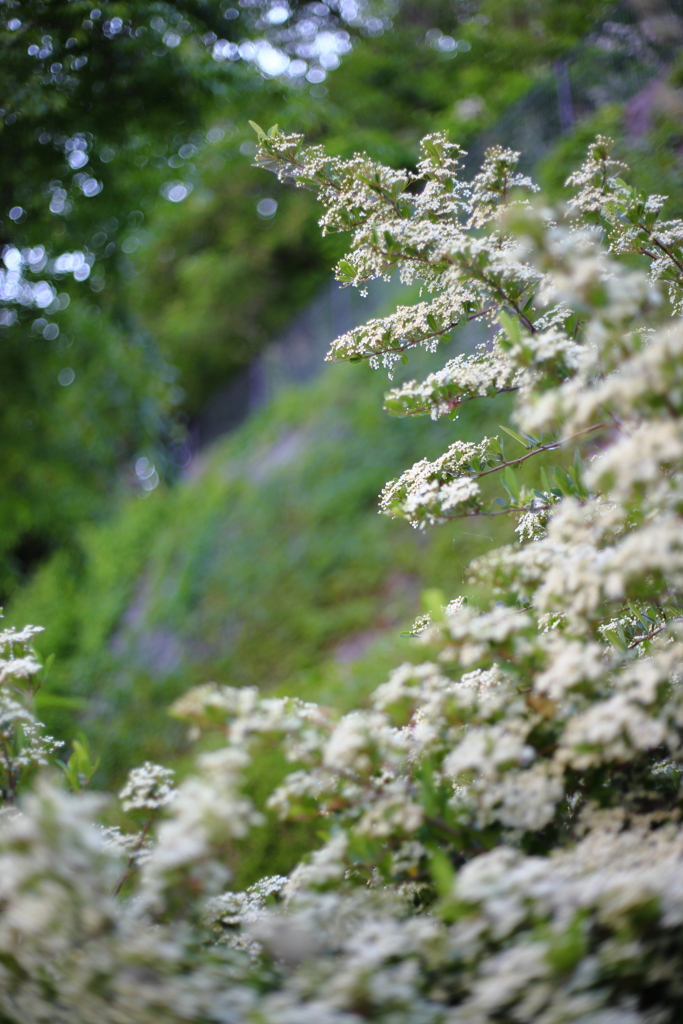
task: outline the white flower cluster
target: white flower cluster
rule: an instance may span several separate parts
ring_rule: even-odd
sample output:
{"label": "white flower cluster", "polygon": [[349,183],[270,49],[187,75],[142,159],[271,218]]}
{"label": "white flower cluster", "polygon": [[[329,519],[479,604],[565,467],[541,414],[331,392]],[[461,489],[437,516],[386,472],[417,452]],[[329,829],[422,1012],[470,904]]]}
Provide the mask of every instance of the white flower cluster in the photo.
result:
{"label": "white flower cluster", "polygon": [[[198,735],[214,730],[190,775],[173,791],[167,770],[149,764],[133,771],[120,797],[151,824],[139,835],[99,830],[88,823],[101,812],[92,796],[68,796],[44,780],[20,801],[20,812],[0,819],[0,1016],[12,1024],[167,1024],[181,1021],[214,1024],[495,1024],[661,1024],[678,1019],[683,998],[683,330],[678,315],[677,228],[658,224],[662,198],[634,198],[600,138],[571,182],[581,190],[568,220],[519,202],[513,155],[493,151],[473,185],[457,180],[457,150],[438,135],[426,139],[417,179],[359,157],[343,162],[275,133],[260,138],[260,162],[322,192],[327,230],[350,229],[353,249],[340,274],[357,283],[398,269],[437,297],[346,338],[334,352],[390,362],[412,344],[428,345],[457,318],[493,316],[501,326],[489,345],[389,394],[391,412],[447,416],[462,402],[514,390],[515,413],[504,438],[455,441],[438,460],[423,460],[386,486],[382,508],[421,526],[464,515],[513,515],[519,539],[470,564],[469,575],[494,601],[479,608],[460,597],[435,605],[412,629],[421,663],[400,665],[374,692],[368,707],[340,715],[311,703],[213,684],[196,687],[171,709]],[[236,845],[270,808],[284,817],[316,820],[322,839],[287,877],[269,877],[240,893],[229,888]],[[28,736],[22,685],[36,673],[27,634],[4,634],[3,693],[9,730]],[[261,808],[250,797],[244,771],[264,747],[280,748],[291,769]],[[594,220],[609,227],[611,252],[601,250]],[[539,489],[522,479],[527,465],[539,465]],[[500,479],[505,493],[489,502],[488,489]],[[670,290],[669,304],[656,291],[661,278]]]}
{"label": "white flower cluster", "polygon": [[175,772],[150,762],[145,762],[141,767],[131,770],[127,782],[119,794],[124,811],[139,810],[157,810],[169,804],[176,794],[171,783]]}
{"label": "white flower cluster", "polygon": [[627,184],[618,175],[628,169],[625,164],[611,158],[612,140],[598,134],[583,166],[569,178],[567,184],[582,189],[573,200],[573,207],[582,212],[594,212],[600,215],[610,230],[611,251],[620,254],[638,254],[650,261],[650,278],[654,283],[660,280],[666,283],[674,312],[678,314],[683,310],[683,220],[664,221],[659,218],[667,197],[660,195],[649,195]]}
{"label": "white flower cluster", "polygon": [[380,508],[382,512],[404,514],[414,525],[422,527],[426,525],[445,521],[454,508],[461,515],[467,514],[467,510],[476,511],[480,505],[478,498],[480,491],[476,476],[503,459],[496,439],[485,438],[479,443],[457,441],[450,445],[448,451],[433,462],[421,460],[399,478],[386,485],[380,499]]}
{"label": "white flower cluster", "polygon": [[49,756],[63,744],[44,733],[42,723],[38,721],[30,706],[31,698],[38,686],[33,678],[40,672],[41,666],[31,646],[31,640],[38,633],[42,631],[42,627],[28,626],[21,630],[11,628],[0,631],[0,791],[6,805],[14,805],[21,780],[34,768],[47,765]]}
{"label": "white flower cluster", "polygon": [[[530,180],[514,171],[519,154],[496,147],[489,151],[481,171],[470,184],[458,179],[460,148],[439,132],[424,138],[416,175],[390,170],[358,154],[350,160],[329,159],[321,147],[303,147],[301,135],[262,136],[257,160],[265,167],[275,167],[282,179],[293,179],[298,185],[316,184],[326,211],[320,222],[324,231],[353,231],[351,252],[336,268],[340,281],[360,285],[372,278],[388,278],[397,270],[404,284],[418,283],[436,298],[413,307],[401,307],[393,314],[353,330],[334,341],[328,359],[369,359],[372,366],[394,367],[408,349],[419,346],[434,352],[440,340],[448,340],[454,328],[463,321],[484,319],[506,304],[520,313],[537,286],[541,275],[530,263],[510,260],[511,239],[499,230],[498,215],[501,209],[519,201],[518,196],[536,190]],[[483,238],[479,234],[483,227],[491,229]]]}
{"label": "white flower cluster", "polygon": [[493,396],[499,393],[516,390],[522,379],[522,373],[519,368],[512,365],[506,353],[495,340],[491,345],[478,346],[474,356],[461,354],[448,361],[442,369],[430,374],[421,382],[412,380],[388,392],[385,397],[385,409],[396,415],[418,415],[428,413],[433,420],[441,416],[452,415],[462,402],[480,397]]}

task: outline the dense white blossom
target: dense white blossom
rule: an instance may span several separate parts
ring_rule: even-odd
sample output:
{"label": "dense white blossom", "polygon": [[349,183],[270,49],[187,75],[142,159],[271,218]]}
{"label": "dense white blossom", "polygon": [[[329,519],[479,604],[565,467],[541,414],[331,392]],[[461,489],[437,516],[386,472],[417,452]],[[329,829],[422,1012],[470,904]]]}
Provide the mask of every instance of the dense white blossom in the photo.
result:
{"label": "dense white blossom", "polygon": [[172,784],[174,772],[161,766],[146,761],[141,767],[131,770],[127,782],[119,794],[124,811],[137,810],[157,810],[171,802],[175,794]]}
{"label": "dense white blossom", "polygon": [[[125,810],[146,821],[141,831],[91,825],[104,811],[97,797],[68,794],[44,778],[30,792],[28,769],[49,759],[52,746],[30,709],[41,666],[30,648],[33,629],[0,633],[0,761],[6,802],[21,807],[0,816],[0,1016],[11,1024],[365,1024],[572,1024],[664,1024],[678,1019],[683,1001],[683,823],[683,327],[683,224],[659,221],[664,197],[645,197],[624,183],[607,139],[598,138],[569,184],[578,191],[567,217],[530,203],[533,186],[515,171],[516,154],[495,149],[471,184],[458,179],[459,149],[439,134],[425,138],[416,174],[382,167],[361,154],[345,161],[275,131],[259,137],[259,163],[320,192],[324,231],[350,230],[351,253],[337,268],[341,281],[357,284],[394,274],[420,283],[428,299],[352,332],[335,342],[330,356],[393,366],[415,345],[433,351],[458,323],[476,318],[490,325],[490,341],[428,375],[390,390],[385,405],[395,415],[453,416],[463,402],[514,394],[513,420],[497,438],[454,440],[439,458],[421,460],[384,487],[380,509],[422,527],[464,516],[511,516],[510,542],[469,565],[468,577],[491,602],[469,603],[459,594],[431,600],[411,631],[417,663],[405,662],[379,684],[367,707],[342,714],[307,702],[211,683],[196,687],[172,706],[194,737],[215,733],[175,790],[168,770],[149,763],[133,770],[120,796]],[[270,876],[240,892],[230,888],[236,847],[267,811],[315,821],[321,839],[287,876]],[[264,743],[281,750],[291,769],[260,808],[246,781]],[[609,249],[603,247],[595,221],[607,229]],[[533,484],[526,467],[540,465]]]}

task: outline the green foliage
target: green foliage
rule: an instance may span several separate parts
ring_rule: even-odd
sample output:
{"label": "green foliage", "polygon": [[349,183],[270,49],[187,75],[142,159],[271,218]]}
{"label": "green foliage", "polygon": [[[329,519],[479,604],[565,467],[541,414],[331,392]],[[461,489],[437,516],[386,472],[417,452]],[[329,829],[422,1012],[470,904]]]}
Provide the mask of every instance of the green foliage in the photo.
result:
{"label": "green foliage", "polygon": [[96,303],[73,302],[61,317],[62,334],[48,340],[42,335],[46,320],[36,318],[25,333],[14,331],[3,337],[0,382],[3,442],[2,488],[0,492],[0,594],[10,593],[21,574],[58,546],[71,546],[75,527],[85,520],[103,516],[105,499],[113,500],[117,486],[117,473],[127,455],[140,449],[152,451],[165,430],[163,410],[168,398],[168,384],[163,379],[165,367],[149,337],[114,323]]}
{"label": "green foliage", "polygon": [[[167,359],[180,369],[180,382],[187,394],[182,407],[194,414],[220,381],[248,361],[327,276],[327,269],[342,252],[340,240],[319,238],[316,207],[309,192],[292,192],[248,167],[241,150],[253,144],[242,95],[226,94],[214,116],[219,141],[199,150],[193,160],[196,192],[176,208],[165,202],[155,211],[145,251],[132,259],[138,273],[133,282],[132,302],[159,342]],[[415,165],[418,141],[426,128],[450,128],[453,136],[465,143],[531,83],[553,58],[578,39],[600,13],[584,1],[545,4],[540,10],[535,3],[483,2],[476,18],[460,19],[450,2],[400,4],[392,30],[377,37],[356,39],[352,50],[314,96],[291,89],[284,98],[269,87],[254,88],[247,107],[255,123],[270,124],[277,121],[284,130],[306,130],[308,138],[324,140],[329,152],[348,157],[359,148],[394,166]],[[464,49],[440,52],[425,37],[430,29],[456,37]],[[259,217],[256,206],[264,198],[274,198],[279,206],[274,218]]]}
{"label": "green foliage", "polygon": [[[348,372],[325,373],[316,384],[288,391],[271,407],[204,457],[196,478],[129,503],[112,523],[83,530],[79,555],[58,554],[41,569],[8,609],[8,621],[41,620],[51,624],[37,642],[41,653],[57,656],[49,680],[38,697],[38,708],[50,728],[66,739],[84,728],[102,760],[98,783],[117,781],[130,761],[167,758],[183,746],[179,727],[165,716],[164,707],[190,683],[213,678],[239,685],[294,683],[301,693],[321,694],[341,708],[362,695],[365,686],[345,659],[353,661],[412,616],[424,580],[449,587],[472,549],[484,550],[492,535],[490,525],[436,538],[426,546],[422,537],[377,515],[377,495],[385,478],[421,452],[432,449],[454,429],[430,431],[424,423],[389,420],[379,408],[384,382],[367,371],[349,387]],[[487,413],[476,409],[454,427],[460,435]],[[370,666],[378,662],[369,649]]]}
{"label": "green foliage", "polygon": [[[219,3],[106,3],[97,17],[82,0],[22,0],[0,11],[0,93],[5,111],[0,130],[5,159],[0,176],[0,245],[23,251],[44,247],[48,265],[25,264],[24,278],[34,285],[46,279],[60,296],[43,308],[11,305],[0,321],[0,438],[12,457],[0,479],[0,599],[6,596],[50,551],[73,543],[80,522],[108,514],[126,482],[131,459],[150,457],[162,478],[175,476],[174,452],[187,416],[197,416],[208,396],[259,350],[313,294],[342,250],[335,239],[320,240],[312,196],[269,184],[245,160],[244,144],[253,144],[246,115],[325,139],[331,151],[346,154],[363,147],[392,165],[415,163],[418,137],[429,127],[448,127],[465,142],[583,33],[599,12],[586,0],[539,5],[531,0],[486,0],[465,12],[445,0],[400,3],[391,30],[370,38],[347,24],[355,46],[323,85],[310,89],[263,77],[242,61],[212,60],[213,37],[237,42],[269,32],[258,5],[245,6],[227,20]],[[66,253],[82,253],[93,265],[86,280],[74,280],[73,270],[55,271],[50,261]],[[256,206],[265,197],[279,203],[276,216],[260,217]],[[190,192],[177,204],[165,197],[174,181]],[[306,4],[293,3],[290,24],[311,16]],[[339,21],[334,11],[318,18],[320,27],[335,29]],[[458,49],[439,50],[438,35],[458,41]],[[96,336],[88,321],[95,306],[99,311]]]}
{"label": "green foliage", "polygon": [[[132,321],[120,292],[127,271],[126,242],[145,220],[150,202],[167,176],[155,155],[189,142],[215,98],[210,83],[221,73],[196,36],[219,21],[220,11],[199,5],[111,4],[91,17],[92,4],[54,0],[47,4],[28,0],[4,6],[0,16],[0,94],[3,100],[0,140],[5,157],[0,174],[0,244],[8,271],[20,271],[29,289],[44,281],[43,296],[36,304],[26,294],[2,312],[0,363],[2,449],[11,456],[3,468],[0,514],[0,594],[8,594],[19,576],[53,548],[70,541],[78,523],[103,513],[115,492],[117,471],[136,451],[153,450],[173,436],[170,420],[173,374],[152,339]],[[164,47],[151,22],[177,16],[179,46]],[[64,267],[51,261],[66,254]]]}
{"label": "green foliage", "polygon": [[73,739],[71,745],[73,751],[67,763],[57,759],[57,764],[59,765],[72,792],[77,792],[88,785],[100,764],[100,758],[93,758],[88,740],[84,734],[80,734],[77,738]]}

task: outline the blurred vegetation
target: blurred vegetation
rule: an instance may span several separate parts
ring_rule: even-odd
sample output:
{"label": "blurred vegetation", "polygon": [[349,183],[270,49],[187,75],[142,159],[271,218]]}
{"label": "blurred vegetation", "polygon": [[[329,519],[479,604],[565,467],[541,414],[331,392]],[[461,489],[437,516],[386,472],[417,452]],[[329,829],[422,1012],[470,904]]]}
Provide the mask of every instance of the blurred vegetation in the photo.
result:
{"label": "blurred vegetation", "polygon": [[[69,740],[84,728],[101,763],[94,785],[113,786],[143,757],[183,765],[186,737],[165,709],[188,686],[207,679],[297,693],[345,709],[361,703],[394,664],[414,656],[410,641],[398,636],[420,610],[420,591],[440,587],[448,598],[469,591],[462,571],[473,556],[500,542],[507,527],[494,520],[453,525],[425,536],[377,515],[377,496],[384,482],[418,458],[439,453],[450,438],[496,433],[502,410],[474,402],[454,424],[391,420],[380,408],[387,378],[361,367],[333,366],[311,384],[291,390],[193,462],[190,478],[176,480],[185,426],[199,414],[208,397],[254,356],[327,279],[344,239],[320,239],[311,195],[286,189],[248,163],[254,140],[246,119],[299,130],[342,155],[363,148],[390,164],[414,164],[419,137],[443,127],[466,145],[583,34],[608,6],[576,0],[405,0],[387,32],[355,37],[353,48],[322,83],[282,84],[237,61],[219,64],[188,43],[222,13],[211,4],[107,4],[125,22],[180,15],[194,30],[160,59],[146,49],[130,61],[131,38],[122,41],[112,94],[94,88],[107,74],[91,34],[90,95],[104,98],[85,115],[69,95],[34,83],[34,112],[1,129],[4,151],[27,156],[23,178],[13,165],[1,172],[3,210],[25,204],[26,219],[3,220],[4,242],[15,247],[51,245],[53,253],[80,250],[96,257],[86,281],[64,274],[58,287],[64,309],[50,305],[42,315],[59,333],[49,341],[35,311],[0,331],[0,427],[4,454],[0,476],[0,590],[12,596],[7,619],[46,625],[37,649],[56,656],[37,703],[50,730]],[[645,187],[681,196],[679,151],[683,136],[676,71],[649,111],[646,130],[636,134],[628,108],[609,107],[560,142],[539,168],[541,183],[554,197],[597,129],[615,134]],[[47,216],[41,182],[65,177],[64,146],[53,141],[61,133],[88,132],[101,193],[78,197],[64,214]],[[295,825],[277,829],[269,822],[242,853],[240,881],[289,868],[305,839]],[[142,455],[155,463],[161,483],[152,493],[141,492],[131,467]],[[264,749],[252,780],[256,795],[284,768]],[[87,5],[17,3],[10,13],[29,8],[83,18]],[[0,66],[0,83],[19,91],[24,66]],[[160,193],[171,177],[187,189],[181,202]],[[235,19],[221,22],[220,35],[241,39]],[[278,203],[274,217],[258,213],[264,198]],[[50,144],[36,141],[36,130],[52,123]],[[76,374],[71,384],[58,384],[65,366]],[[415,359],[407,369],[415,376],[427,363]],[[145,82],[163,67],[147,99]],[[459,42],[455,51],[444,48],[443,38]],[[105,146],[116,155],[97,162]],[[0,44],[9,53],[7,29]]]}
{"label": "blurred vegetation", "polygon": [[[243,154],[254,147],[242,100],[233,108],[226,103],[224,120],[216,123],[216,141],[192,159],[200,185],[179,210],[166,205],[156,212],[153,235],[131,298],[169,360],[178,368],[185,395],[183,409],[194,415],[215,387],[257,352],[329,275],[331,266],[344,250],[344,239],[333,236],[321,240],[317,224],[318,211],[309,193],[288,189],[249,165]],[[283,129],[303,131],[311,142],[323,142],[329,152],[347,156],[360,149],[393,166],[415,166],[420,138],[429,131],[446,129],[464,145],[550,66],[553,60],[579,39],[609,5],[575,0],[485,0],[476,3],[465,0],[406,0],[398,8],[392,30],[376,37],[360,37],[323,86],[294,89],[274,102],[270,92],[259,87],[250,98],[249,118],[265,125],[277,122]],[[279,209],[273,218],[259,217],[258,204],[265,198],[275,199]],[[455,50],[440,50],[440,39],[458,42]]]}
{"label": "blurred vegetation", "polygon": [[[23,276],[32,286],[47,278],[57,297],[41,309],[11,302],[0,318],[0,430],[5,456],[0,467],[0,600],[53,551],[77,544],[78,523],[108,515],[117,496],[136,485],[131,466],[144,455],[154,462],[160,476],[172,479],[184,458],[183,431],[213,391],[231,378],[316,290],[342,247],[339,239],[320,240],[312,197],[286,191],[249,166],[250,119],[300,130],[340,153],[363,147],[390,164],[413,163],[419,137],[430,129],[447,127],[465,141],[519,93],[592,24],[606,6],[582,0],[409,0],[389,7],[380,0],[366,7],[370,13],[393,13],[393,28],[382,31],[382,20],[342,22],[331,5],[290,3],[288,25],[314,21],[316,32],[346,30],[354,46],[323,84],[267,77],[243,60],[214,60],[214,39],[230,44],[259,36],[278,42],[283,31],[268,22],[269,0],[230,7],[226,2],[103,2],[98,9],[80,0],[15,0],[0,7],[0,137],[5,158],[0,173],[0,245],[26,254]],[[259,216],[258,203],[267,197],[280,204],[276,216]]]}
{"label": "blurred vegetation", "polygon": [[[0,594],[10,592],[18,580],[51,550],[71,541],[77,523],[107,511],[122,482],[120,472],[142,451],[152,452],[161,470],[172,471],[174,450],[183,435],[177,369],[137,315],[131,301],[138,270],[129,257],[143,242],[157,207],[180,200],[193,186],[192,173],[179,183],[180,168],[191,171],[191,156],[204,143],[207,124],[249,107],[254,96],[262,108],[273,109],[282,104],[282,85],[258,75],[245,62],[213,59],[213,41],[260,35],[258,3],[239,12],[223,2],[102,2],[99,9],[81,0],[14,0],[0,5],[0,138],[4,155],[0,172],[0,250],[6,257],[0,296],[8,304],[0,313],[0,435],[10,459],[2,463],[0,495]],[[295,2],[290,7],[294,21],[308,6]],[[67,420],[68,431],[53,427]],[[97,318],[97,331],[86,327]]]}
{"label": "blurred vegetation", "polygon": [[[377,515],[377,495],[386,479],[423,455],[436,456],[451,437],[478,435],[491,428],[488,405],[474,402],[455,424],[396,420],[381,411],[381,397],[387,378],[362,367],[332,367],[310,386],[294,388],[205,455],[194,479],[129,502],[112,523],[84,530],[79,556],[63,552],[33,577],[11,606],[11,621],[36,620],[47,625],[36,646],[42,655],[57,655],[36,706],[51,731],[71,738],[82,727],[102,762],[94,784],[107,787],[120,783],[129,766],[147,757],[182,768],[186,741],[181,727],[167,715],[168,704],[190,685],[211,678],[237,685],[256,685],[319,700],[343,709],[361,704],[393,665],[416,656],[410,640],[399,637],[420,610],[420,591],[439,586],[449,595],[469,591],[462,574],[471,557],[504,537],[509,524],[483,519],[442,529],[429,537]],[[265,751],[255,767],[254,785],[267,790],[267,780],[284,768]],[[266,850],[276,839],[268,827],[250,839],[247,871],[259,871],[254,843]],[[270,870],[284,870],[297,849],[287,842]]]}
{"label": "blurred vegetation", "polygon": [[10,607],[13,622],[30,618],[47,626],[37,645],[42,654],[56,653],[56,660],[38,704],[53,730],[74,734],[73,707],[83,707],[82,723],[103,761],[102,779],[120,775],[144,750],[144,756],[169,756],[169,737],[178,738],[163,714],[171,699],[190,684],[214,677],[239,685],[273,686],[285,681],[303,687],[321,684],[320,662],[344,664],[390,627],[396,633],[411,622],[419,608],[419,590],[428,585],[461,588],[463,568],[475,546],[487,547],[496,523],[439,531],[433,539],[377,515],[377,496],[385,480],[424,454],[436,456],[450,437],[484,431],[487,406],[473,404],[456,424],[395,420],[381,410],[384,376],[359,367],[333,367],[312,384],[288,390],[273,405],[207,452],[189,480],[128,502],[113,522],[84,529],[79,553],[61,552],[26,585]]}

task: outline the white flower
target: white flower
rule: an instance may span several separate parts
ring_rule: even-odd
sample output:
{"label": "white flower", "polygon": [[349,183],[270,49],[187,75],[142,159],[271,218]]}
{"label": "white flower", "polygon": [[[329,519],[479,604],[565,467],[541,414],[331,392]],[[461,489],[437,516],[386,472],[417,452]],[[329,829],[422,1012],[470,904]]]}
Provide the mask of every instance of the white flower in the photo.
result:
{"label": "white flower", "polygon": [[131,770],[125,785],[119,794],[124,810],[157,810],[169,804],[174,798],[176,792],[172,785],[174,771],[146,761],[141,767]]}

